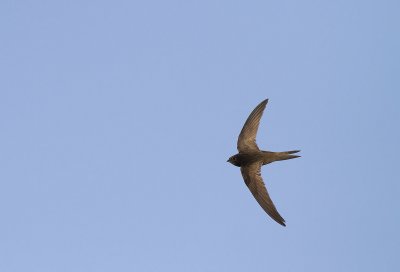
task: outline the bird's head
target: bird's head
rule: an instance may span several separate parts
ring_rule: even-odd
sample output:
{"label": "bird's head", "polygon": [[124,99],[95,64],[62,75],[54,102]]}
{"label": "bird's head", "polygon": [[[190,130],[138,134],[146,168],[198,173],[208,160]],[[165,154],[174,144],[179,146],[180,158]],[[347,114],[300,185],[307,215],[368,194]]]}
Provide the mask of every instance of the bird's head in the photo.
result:
{"label": "bird's head", "polygon": [[226,161],[234,165],[239,167],[240,165],[240,164],[236,155],[232,156]]}

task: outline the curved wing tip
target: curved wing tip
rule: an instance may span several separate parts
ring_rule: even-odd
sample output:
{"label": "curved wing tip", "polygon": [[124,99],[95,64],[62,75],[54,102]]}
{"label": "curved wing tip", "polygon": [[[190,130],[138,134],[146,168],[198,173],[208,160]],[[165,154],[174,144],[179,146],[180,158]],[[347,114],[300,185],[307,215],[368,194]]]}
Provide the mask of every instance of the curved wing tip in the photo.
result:
{"label": "curved wing tip", "polygon": [[286,227],[286,223],[284,219],[282,221],[274,219],[274,221],[283,226],[284,227]]}
{"label": "curved wing tip", "polygon": [[273,221],[275,221],[279,224],[285,227],[286,227],[286,225],[285,218],[284,220],[281,216],[280,218],[271,218],[275,220]]}

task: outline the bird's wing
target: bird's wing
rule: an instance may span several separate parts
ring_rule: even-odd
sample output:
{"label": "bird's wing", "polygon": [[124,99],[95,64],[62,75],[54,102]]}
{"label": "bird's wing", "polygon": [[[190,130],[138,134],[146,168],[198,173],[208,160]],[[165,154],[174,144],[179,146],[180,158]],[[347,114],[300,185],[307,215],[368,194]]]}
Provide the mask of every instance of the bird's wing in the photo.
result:
{"label": "bird's wing", "polygon": [[262,178],[261,173],[261,169],[262,163],[254,163],[247,166],[242,166],[241,171],[243,178],[247,186],[259,204],[269,216],[273,219],[278,223],[286,227],[285,221],[279,213],[276,208],[269,195]]}
{"label": "bird's wing", "polygon": [[245,123],[238,138],[237,147],[238,151],[244,153],[242,152],[260,151],[256,143],[256,137],[259,125],[260,120],[262,116],[264,110],[268,102],[268,98],[259,104],[251,113]]}

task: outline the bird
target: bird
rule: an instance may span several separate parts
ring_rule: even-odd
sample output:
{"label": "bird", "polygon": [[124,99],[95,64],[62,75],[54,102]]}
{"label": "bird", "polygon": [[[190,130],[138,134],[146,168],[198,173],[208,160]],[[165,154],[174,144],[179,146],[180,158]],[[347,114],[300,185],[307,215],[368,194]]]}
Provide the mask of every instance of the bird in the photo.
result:
{"label": "bird", "polygon": [[276,152],[260,150],[256,142],[256,138],[260,121],[261,118],[268,102],[268,99],[266,99],[256,106],[247,119],[238,137],[237,145],[238,153],[230,157],[227,161],[235,166],[240,167],[242,176],[246,185],[256,200],[265,212],[274,220],[282,226],[286,226],[284,218],[279,213],[269,195],[261,175],[261,166],[272,163],[272,162],[297,158],[302,156],[292,154],[300,152],[300,150],[296,150],[281,152]]}

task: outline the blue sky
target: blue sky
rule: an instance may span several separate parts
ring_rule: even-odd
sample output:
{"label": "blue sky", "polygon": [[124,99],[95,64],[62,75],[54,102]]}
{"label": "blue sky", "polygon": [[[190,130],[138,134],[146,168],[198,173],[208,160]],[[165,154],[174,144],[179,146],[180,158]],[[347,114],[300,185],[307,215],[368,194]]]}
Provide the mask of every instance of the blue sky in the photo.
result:
{"label": "blue sky", "polygon": [[[0,271],[36,271],[175,271],[399,271],[400,230],[400,177],[398,169],[400,63],[399,1],[15,1],[0,2],[0,216]],[[302,158],[263,166],[263,175],[271,196],[288,225],[285,229],[264,214],[245,186],[238,168],[226,163],[227,158],[236,153],[236,139],[245,120],[253,108],[266,97],[270,99],[259,129],[258,143],[261,148],[274,151],[302,149]]]}

